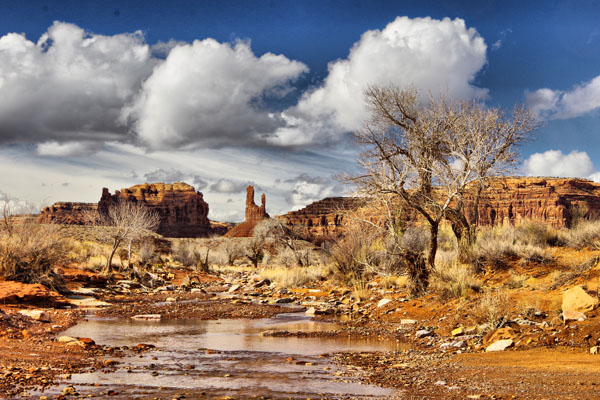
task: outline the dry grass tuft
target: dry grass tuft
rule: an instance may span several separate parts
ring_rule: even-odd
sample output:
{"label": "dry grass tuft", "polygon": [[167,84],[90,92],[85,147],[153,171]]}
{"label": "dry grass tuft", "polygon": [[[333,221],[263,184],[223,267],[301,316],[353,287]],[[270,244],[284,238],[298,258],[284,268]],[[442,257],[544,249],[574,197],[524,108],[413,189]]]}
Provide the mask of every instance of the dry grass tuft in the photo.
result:
{"label": "dry grass tuft", "polygon": [[332,272],[330,268],[321,266],[311,266],[307,267],[294,267],[290,268],[284,267],[270,267],[264,268],[258,273],[262,278],[266,278],[273,282],[280,287],[289,288],[295,288],[305,286],[311,283],[323,280],[330,276]]}
{"label": "dry grass tuft", "polygon": [[436,262],[436,267],[431,275],[430,288],[433,292],[438,293],[443,299],[464,297],[479,291],[482,283],[476,278],[474,269],[471,265],[458,263],[455,252],[439,252]]}

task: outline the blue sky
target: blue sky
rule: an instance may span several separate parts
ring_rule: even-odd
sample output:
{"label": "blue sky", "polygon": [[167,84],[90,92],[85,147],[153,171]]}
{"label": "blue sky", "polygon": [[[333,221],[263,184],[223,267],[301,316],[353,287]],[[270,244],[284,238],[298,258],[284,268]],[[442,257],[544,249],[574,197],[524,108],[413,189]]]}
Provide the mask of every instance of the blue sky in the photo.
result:
{"label": "blue sky", "polygon": [[267,193],[270,214],[281,213],[326,196],[341,194],[345,190],[330,177],[336,172],[353,168],[356,152],[349,143],[347,132],[357,128],[364,117],[360,93],[365,84],[390,82],[401,85],[412,84],[425,91],[447,91],[452,97],[480,97],[491,105],[510,109],[514,103],[526,103],[545,122],[533,141],[523,147],[521,174],[584,177],[600,181],[600,2],[592,1],[468,2],[438,1],[272,1],[62,1],[0,2],[0,195],[41,204],[62,200],[96,201],[103,185],[113,190],[150,180],[183,180],[201,189],[210,205],[213,220],[239,220],[243,215],[244,186],[251,182]]}

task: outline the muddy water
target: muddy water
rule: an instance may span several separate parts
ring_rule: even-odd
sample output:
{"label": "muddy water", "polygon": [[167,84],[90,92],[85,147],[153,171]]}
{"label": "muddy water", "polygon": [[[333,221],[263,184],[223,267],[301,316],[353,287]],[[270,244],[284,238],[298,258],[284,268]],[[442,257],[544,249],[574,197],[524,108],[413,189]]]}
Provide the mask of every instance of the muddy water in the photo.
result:
{"label": "muddy water", "polygon": [[328,359],[318,355],[339,351],[377,351],[396,350],[401,346],[394,341],[352,339],[277,337],[264,337],[259,334],[270,329],[309,332],[332,330],[337,328],[336,324],[312,321],[302,314],[290,313],[267,319],[249,320],[245,319],[208,321],[187,320],[137,321],[126,319],[94,319],[81,323],[66,331],[64,335],[92,337],[97,343],[113,346],[134,346],[139,343],[153,344],[158,348],[142,355],[123,358],[116,372],[101,371],[74,375],[55,390],[59,391],[66,383],[73,384],[80,394],[103,398],[111,390],[111,398],[153,398],[170,399],[184,394],[187,399],[226,396],[237,398],[345,398],[387,398],[394,394],[391,390],[359,384],[356,378],[343,377],[345,370],[332,364]]}

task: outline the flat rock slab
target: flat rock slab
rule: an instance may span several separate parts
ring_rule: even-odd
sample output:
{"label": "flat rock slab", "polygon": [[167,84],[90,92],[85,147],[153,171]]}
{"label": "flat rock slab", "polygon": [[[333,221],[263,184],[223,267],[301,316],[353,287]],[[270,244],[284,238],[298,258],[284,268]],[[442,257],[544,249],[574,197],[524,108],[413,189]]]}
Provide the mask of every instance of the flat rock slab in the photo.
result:
{"label": "flat rock slab", "polygon": [[43,322],[51,322],[52,320],[51,315],[47,312],[43,310],[20,310],[19,313],[32,319],[35,320]]}
{"label": "flat rock slab", "polygon": [[141,315],[136,315],[130,318],[133,318],[131,319],[146,320],[159,320],[162,318],[161,314],[139,314]]}
{"label": "flat rock slab", "polygon": [[504,339],[502,340],[498,340],[486,347],[486,352],[503,351],[507,348],[511,347],[514,343],[512,339]]}

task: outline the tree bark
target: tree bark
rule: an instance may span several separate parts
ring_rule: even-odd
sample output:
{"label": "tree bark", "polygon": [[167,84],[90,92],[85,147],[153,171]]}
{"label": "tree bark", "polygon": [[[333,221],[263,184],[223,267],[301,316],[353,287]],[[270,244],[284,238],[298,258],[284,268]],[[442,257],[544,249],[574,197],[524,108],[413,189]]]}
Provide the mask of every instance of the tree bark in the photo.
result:
{"label": "tree bark", "polygon": [[121,242],[120,240],[115,239],[113,245],[109,258],[107,259],[107,263],[105,269],[102,273],[106,274],[110,273],[112,270],[112,261],[115,253],[119,246]]}

